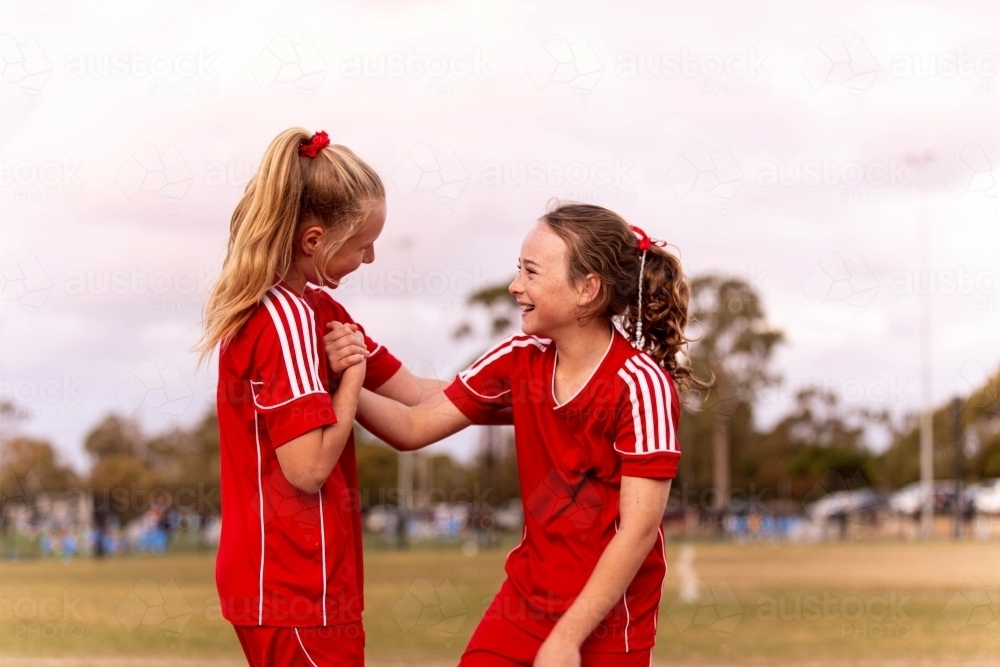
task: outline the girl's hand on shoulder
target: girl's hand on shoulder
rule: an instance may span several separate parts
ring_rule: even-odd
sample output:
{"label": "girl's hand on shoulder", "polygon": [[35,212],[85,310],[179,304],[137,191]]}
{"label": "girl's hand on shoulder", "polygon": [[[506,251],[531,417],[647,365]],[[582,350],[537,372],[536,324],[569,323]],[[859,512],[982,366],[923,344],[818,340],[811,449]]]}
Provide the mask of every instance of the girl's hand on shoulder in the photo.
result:
{"label": "girl's hand on shoulder", "polygon": [[541,646],[533,662],[533,667],[581,667],[580,648],[568,641],[563,641],[551,634]]}
{"label": "girl's hand on shoulder", "polygon": [[324,345],[329,362],[334,375],[339,375],[352,366],[362,364],[362,374],[364,370],[363,363],[369,355],[363,336],[355,324],[346,324],[333,321],[327,324],[329,331],[324,337]]}

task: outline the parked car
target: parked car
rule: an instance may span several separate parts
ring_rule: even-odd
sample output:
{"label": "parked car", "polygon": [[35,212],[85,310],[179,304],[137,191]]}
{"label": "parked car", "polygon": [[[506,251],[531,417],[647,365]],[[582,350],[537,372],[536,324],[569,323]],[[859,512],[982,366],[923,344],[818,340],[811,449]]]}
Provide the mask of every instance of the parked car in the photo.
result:
{"label": "parked car", "polygon": [[[923,490],[922,482],[918,481],[910,484],[895,492],[890,496],[889,505],[891,510],[896,513],[915,517],[921,513],[925,496]],[[957,493],[955,480],[936,480],[933,482],[934,508],[934,514],[950,514],[954,511]],[[961,503],[963,513],[970,513],[973,505],[973,498],[976,492],[969,487],[964,487],[962,494]]]}
{"label": "parked car", "polygon": [[976,485],[971,501],[977,512],[984,514],[1000,514],[1000,478],[994,478],[981,481]]}

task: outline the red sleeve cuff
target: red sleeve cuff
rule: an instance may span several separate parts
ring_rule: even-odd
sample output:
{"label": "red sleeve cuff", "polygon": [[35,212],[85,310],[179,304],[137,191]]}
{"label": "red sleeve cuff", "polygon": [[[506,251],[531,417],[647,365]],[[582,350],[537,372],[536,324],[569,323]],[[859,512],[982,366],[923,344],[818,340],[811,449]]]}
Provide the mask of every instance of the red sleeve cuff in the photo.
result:
{"label": "red sleeve cuff", "polygon": [[265,422],[272,445],[278,447],[314,429],[336,424],[337,420],[332,404],[330,394],[317,392],[308,394],[278,407],[258,410]]}
{"label": "red sleeve cuff", "polygon": [[486,424],[490,417],[499,409],[503,407],[484,400],[472,392],[464,383],[459,376],[445,388],[444,393],[451,402],[467,417],[475,424]]}
{"label": "red sleeve cuff", "polygon": [[391,354],[386,348],[382,347],[366,361],[366,376],[363,384],[364,388],[369,390],[374,391],[392,377],[402,367],[402,362]]}
{"label": "red sleeve cuff", "polygon": [[620,473],[624,476],[657,479],[672,479],[676,477],[678,464],[680,456],[680,452],[657,452],[635,455],[621,454],[622,464]]}

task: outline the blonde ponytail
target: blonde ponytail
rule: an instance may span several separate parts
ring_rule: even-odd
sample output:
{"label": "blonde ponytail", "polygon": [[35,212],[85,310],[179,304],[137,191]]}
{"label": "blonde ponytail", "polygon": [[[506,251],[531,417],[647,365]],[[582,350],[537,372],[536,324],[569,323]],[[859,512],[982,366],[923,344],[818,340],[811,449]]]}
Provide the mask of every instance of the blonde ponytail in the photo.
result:
{"label": "blonde ponytail", "polygon": [[278,276],[285,276],[293,263],[295,242],[300,226],[305,221],[322,226],[326,231],[316,257],[316,266],[321,267],[360,226],[373,205],[385,199],[384,185],[373,169],[344,146],[330,145],[317,151],[315,158],[300,155],[299,147],[310,141],[311,136],[305,129],[293,128],[280,133],[269,145],[257,172],[248,185],[232,216],[227,253],[220,276],[208,298],[203,319],[204,333],[196,348],[202,361],[219,344],[225,345],[240,329]]}

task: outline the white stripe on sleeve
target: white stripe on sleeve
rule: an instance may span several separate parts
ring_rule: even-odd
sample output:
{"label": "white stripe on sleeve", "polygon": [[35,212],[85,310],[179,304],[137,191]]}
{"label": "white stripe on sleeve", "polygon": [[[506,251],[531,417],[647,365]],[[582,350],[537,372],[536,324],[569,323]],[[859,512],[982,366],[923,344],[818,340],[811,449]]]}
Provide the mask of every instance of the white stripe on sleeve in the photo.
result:
{"label": "white stripe on sleeve", "polygon": [[293,397],[297,397],[303,395],[303,391],[298,383],[284,323],[278,313],[273,300],[269,294],[265,294],[264,299],[264,303],[270,314],[279,340]]}
{"label": "white stripe on sleeve", "polygon": [[[657,451],[667,451],[669,447],[668,431],[665,422],[665,406],[669,401],[669,387],[665,386],[665,380],[655,367],[653,361],[643,354],[633,357],[638,366],[643,367],[649,375],[653,386],[656,399],[653,408],[657,418],[658,430],[654,448]],[[664,397],[665,393],[667,397],[665,401]]]}
{"label": "white stripe on sleeve", "polygon": [[637,382],[638,387],[642,396],[642,401],[644,409],[644,415],[645,451],[649,452],[654,451],[655,441],[655,429],[648,377],[637,368],[632,359],[629,359],[625,364],[632,372]]}
{"label": "white stripe on sleeve", "polygon": [[304,353],[304,340],[301,323],[293,312],[288,300],[288,296],[279,290],[273,290],[277,301],[281,306],[285,314],[289,329],[289,335],[292,341],[292,347],[294,351],[294,357],[302,384],[304,393],[310,393],[317,390],[312,386],[312,381],[307,371]]}
{"label": "white stripe on sleeve", "polygon": [[628,386],[629,390],[635,440],[635,451],[641,454],[644,450],[644,440],[639,410],[639,404],[636,387],[634,382],[630,376],[624,369],[619,369],[618,374]]}

